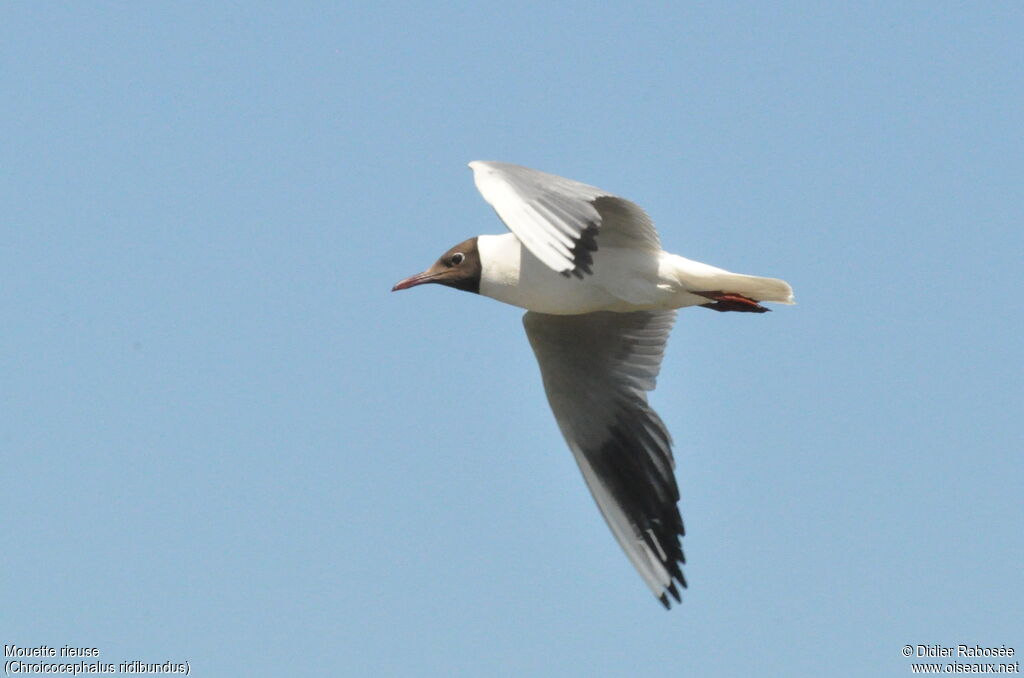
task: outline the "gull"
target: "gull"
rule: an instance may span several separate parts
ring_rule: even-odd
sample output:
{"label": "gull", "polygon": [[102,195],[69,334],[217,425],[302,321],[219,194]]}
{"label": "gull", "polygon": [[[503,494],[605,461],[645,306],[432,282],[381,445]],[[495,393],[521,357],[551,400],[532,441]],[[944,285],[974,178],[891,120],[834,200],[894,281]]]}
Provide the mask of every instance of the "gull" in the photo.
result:
{"label": "gull", "polygon": [[540,368],[543,385],[557,424],[603,517],[633,566],[658,600],[669,609],[669,595],[681,603],[679,588],[687,586],[681,567],[685,560],[680,541],[684,534],[669,431],[648,402],[646,393],[653,390],[677,309],[694,306],[720,311],[763,313],[769,310],[759,302],[794,303],[791,287],[784,280],[738,274],[663,251],[651,219],[637,204],[590,185],[507,162],[471,161],[476,187],[511,232],[473,237],[447,250],[428,270],[398,282],[392,292],[431,283],[480,294],[527,310],[522,322]]}

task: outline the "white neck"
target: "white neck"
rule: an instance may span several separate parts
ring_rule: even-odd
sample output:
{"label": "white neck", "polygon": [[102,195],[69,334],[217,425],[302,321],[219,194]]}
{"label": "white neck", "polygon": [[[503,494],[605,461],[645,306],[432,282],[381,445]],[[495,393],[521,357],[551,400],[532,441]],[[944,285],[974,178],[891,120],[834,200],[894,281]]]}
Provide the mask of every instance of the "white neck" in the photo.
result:
{"label": "white neck", "polygon": [[481,265],[480,294],[506,302],[508,288],[514,288],[519,284],[522,253],[521,243],[513,233],[498,235],[482,235],[477,237],[477,244]]}

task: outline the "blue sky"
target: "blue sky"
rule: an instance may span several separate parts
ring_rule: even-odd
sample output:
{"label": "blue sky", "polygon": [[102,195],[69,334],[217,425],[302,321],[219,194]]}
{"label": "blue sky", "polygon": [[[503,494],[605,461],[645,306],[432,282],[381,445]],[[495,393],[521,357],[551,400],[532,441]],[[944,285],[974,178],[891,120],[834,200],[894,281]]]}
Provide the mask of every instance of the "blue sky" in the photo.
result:
{"label": "blue sky", "polygon": [[[197,676],[338,676],[909,675],[904,644],[1004,644],[1024,653],[1021,285],[1024,155],[1024,10],[1016,3],[207,3],[6,3],[0,7],[0,265],[0,449],[5,470],[0,628],[3,643],[96,646],[105,662],[188,660]],[[682,312],[652,401],[675,436],[690,584],[682,606],[666,613],[649,594],[601,520],[550,415],[517,309],[456,291],[429,287],[392,295],[389,288],[465,237],[504,229],[473,188],[468,160],[508,160],[585,181],[636,200],[652,214],[667,250],[733,270],[788,279],[800,303],[766,315]]]}

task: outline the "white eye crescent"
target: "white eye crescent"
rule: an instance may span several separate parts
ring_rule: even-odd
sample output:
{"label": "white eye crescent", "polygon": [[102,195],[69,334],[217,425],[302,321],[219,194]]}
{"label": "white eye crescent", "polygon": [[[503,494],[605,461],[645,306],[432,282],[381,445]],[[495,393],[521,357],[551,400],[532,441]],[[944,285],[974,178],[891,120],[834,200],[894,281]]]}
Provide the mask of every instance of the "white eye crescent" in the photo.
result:
{"label": "white eye crescent", "polygon": [[460,252],[452,254],[451,261],[452,265],[460,265],[464,260],[464,254]]}

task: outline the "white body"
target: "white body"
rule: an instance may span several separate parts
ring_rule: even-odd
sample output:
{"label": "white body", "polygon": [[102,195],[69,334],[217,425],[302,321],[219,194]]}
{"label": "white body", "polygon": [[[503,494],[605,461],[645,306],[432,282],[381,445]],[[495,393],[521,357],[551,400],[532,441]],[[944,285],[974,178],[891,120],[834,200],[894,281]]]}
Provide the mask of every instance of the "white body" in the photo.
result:
{"label": "white body", "polygon": [[[791,287],[782,280],[737,274],[665,252],[651,220],[639,206],[593,186],[516,165],[479,161],[470,163],[478,189],[512,233],[477,236],[474,244],[479,266],[461,270],[473,251],[446,253],[430,270],[400,283],[396,289],[435,280],[431,277],[455,272],[446,284],[479,280],[479,285],[460,287],[528,310],[522,321],[540,367],[546,394],[560,429],[601,512],[622,548],[656,597],[669,608],[669,596],[680,602],[679,588],[687,585],[681,569],[684,559],[680,541],[684,531],[677,504],[679,497],[668,429],[647,402],[647,392],[654,388],[677,308],[722,302],[793,302]],[[726,306],[718,310],[751,310]]]}
{"label": "white body", "polygon": [[537,312],[561,315],[606,311],[668,310],[709,303],[708,298],[693,292],[725,291],[743,295],[754,300],[793,303],[791,287],[782,280],[737,274],[663,251],[633,248],[602,247],[593,253],[593,274],[580,278],[555,272],[531,253],[513,233],[499,235],[482,235],[477,241],[482,267],[480,293],[500,301]]}

